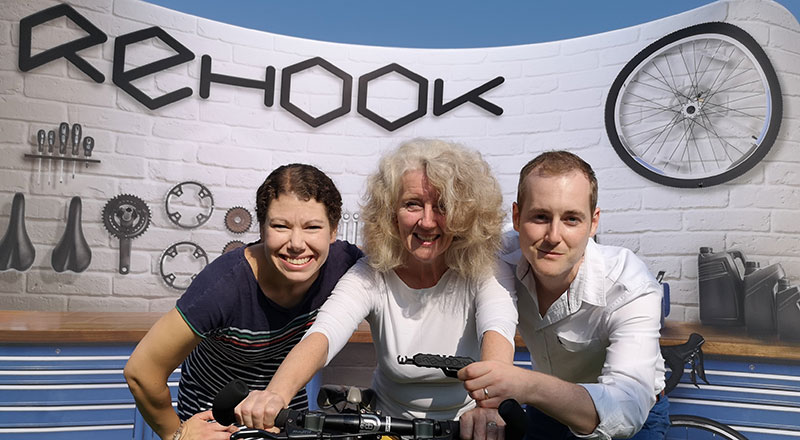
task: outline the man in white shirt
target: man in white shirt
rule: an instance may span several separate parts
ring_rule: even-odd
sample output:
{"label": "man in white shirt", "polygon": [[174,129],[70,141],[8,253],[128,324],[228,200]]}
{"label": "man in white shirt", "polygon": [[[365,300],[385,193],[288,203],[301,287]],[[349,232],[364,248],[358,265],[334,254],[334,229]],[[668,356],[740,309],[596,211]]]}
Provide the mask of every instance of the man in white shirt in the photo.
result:
{"label": "man in white shirt", "polygon": [[[507,249],[501,259],[516,268],[519,317],[518,329],[531,353],[533,371],[493,362],[479,362],[462,369],[459,374],[471,396],[483,407],[494,408],[504,399],[513,398],[528,405],[528,439],[614,438],[663,439],[669,424],[667,399],[660,394],[664,387],[664,363],[660,355],[659,338],[662,290],[643,262],[627,249],[596,244],[592,239],[598,226],[600,212],[597,206],[597,181],[590,166],[575,155],[564,151],[545,152],[527,164],[520,173],[517,202],[513,204],[513,225],[519,236],[517,249]],[[495,430],[487,429],[490,438]]]}

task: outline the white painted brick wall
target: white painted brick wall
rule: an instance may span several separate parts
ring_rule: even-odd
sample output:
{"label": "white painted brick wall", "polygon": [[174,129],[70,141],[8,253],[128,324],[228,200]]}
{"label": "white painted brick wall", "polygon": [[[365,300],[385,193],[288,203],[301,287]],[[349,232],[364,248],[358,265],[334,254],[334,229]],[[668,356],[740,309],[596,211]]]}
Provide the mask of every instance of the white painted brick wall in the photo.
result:
{"label": "white painted brick wall", "polygon": [[[109,35],[108,42],[80,53],[107,78],[99,85],[62,58],[26,73],[18,71],[19,19],[58,3],[51,0],[0,3],[0,146],[5,153],[0,165],[0,233],[7,228],[13,193],[22,191],[26,198],[26,225],[37,252],[33,267],[26,272],[0,271],[0,309],[164,311],[172,307],[180,292],[165,285],[158,274],[159,257],[165,248],[178,241],[195,241],[214,259],[230,240],[252,241],[259,237],[255,226],[244,235],[233,235],[222,226],[226,209],[238,205],[253,210],[254,191],[271,169],[288,162],[309,162],[329,173],[342,191],[346,212],[357,212],[365,181],[383,151],[417,135],[457,140],[482,152],[502,185],[507,210],[515,196],[518,170],[529,159],[547,149],[571,149],[595,166],[600,182],[600,243],[627,246],[642,257],[654,273],[664,269],[672,286],[672,319],[698,321],[696,256],[699,246],[710,246],[719,251],[736,247],[765,266],[779,261],[794,282],[800,282],[800,138],[800,25],[781,5],[768,1],[722,1],[672,17],[603,34],[549,43],[483,49],[429,50],[343,45],[269,34],[214,22],[133,0],[67,0],[70,5]],[[622,163],[610,146],[604,127],[604,104],[611,83],[628,60],[657,38],[683,27],[706,21],[729,21],[749,31],[766,50],[779,75],[784,94],[784,118],[780,137],[764,161],[735,181],[705,189],[680,189],[658,185],[639,176]],[[194,90],[191,97],[151,112],[111,82],[115,37],[151,26],[160,26],[195,54],[195,60],[135,81],[152,98],[186,86]],[[309,127],[280,106],[281,74],[283,68],[319,55],[353,76],[352,110],[348,114],[318,128]],[[355,112],[359,76],[395,62],[429,80],[426,116],[390,133]],[[47,186],[46,160],[41,184],[37,183],[36,163],[21,156],[34,151],[38,129],[55,130],[61,121],[83,124],[85,134],[97,139],[94,157],[103,163],[79,169],[76,178]],[[119,240],[108,235],[99,219],[105,201],[120,193],[136,194],[148,202],[154,217],[147,233],[133,241],[130,275],[117,274]],[[83,231],[93,251],[93,262],[85,273],[55,273],[50,266],[51,251],[63,233],[69,199],[76,194],[83,198]],[[214,195],[215,209],[210,220],[198,229],[179,229],[168,220],[163,205],[168,190],[185,179],[203,182]],[[315,116],[338,105],[340,81],[317,67],[293,76],[292,102]],[[416,85],[392,73],[371,82],[368,108],[391,120],[415,108]],[[212,56],[212,73],[264,80],[266,66],[276,67],[275,104],[265,107],[263,91],[212,83],[209,100],[199,98],[200,56]],[[444,100],[449,101],[501,75],[506,82],[481,96],[504,109],[504,115],[494,116],[469,103],[438,117],[433,116],[433,79],[445,79]],[[37,52],[81,35],[78,28],[62,19],[37,27],[32,43]],[[170,51],[158,41],[128,47],[129,69]]]}

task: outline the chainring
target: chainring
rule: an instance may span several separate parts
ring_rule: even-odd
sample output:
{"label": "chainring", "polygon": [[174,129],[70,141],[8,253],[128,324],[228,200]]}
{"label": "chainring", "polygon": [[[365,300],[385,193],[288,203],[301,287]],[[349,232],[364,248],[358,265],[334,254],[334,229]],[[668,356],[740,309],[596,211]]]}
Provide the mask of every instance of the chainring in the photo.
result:
{"label": "chainring", "polygon": [[233,233],[240,234],[248,231],[252,224],[252,216],[247,209],[239,206],[231,207],[226,213],[225,218],[225,225],[228,230]]}
{"label": "chainring", "polygon": [[222,252],[224,254],[231,251],[239,248],[245,246],[245,243],[239,240],[234,240],[229,242],[223,247]]}
{"label": "chainring", "polygon": [[136,196],[128,194],[120,194],[107,202],[102,211],[103,223],[106,229],[114,236],[121,239],[130,239],[135,238],[143,234],[149,226],[151,215],[148,205],[140,198]]}

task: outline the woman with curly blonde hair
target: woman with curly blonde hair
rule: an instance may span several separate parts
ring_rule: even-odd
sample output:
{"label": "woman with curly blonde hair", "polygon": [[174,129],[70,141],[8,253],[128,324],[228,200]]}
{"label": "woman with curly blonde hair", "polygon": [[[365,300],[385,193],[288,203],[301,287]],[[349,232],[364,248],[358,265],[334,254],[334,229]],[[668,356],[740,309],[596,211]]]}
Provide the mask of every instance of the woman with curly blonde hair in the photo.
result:
{"label": "woman with curly blonde hair", "polygon": [[[274,416],[311,377],[340,351],[363,319],[369,322],[378,362],[372,382],[378,396],[377,407],[386,415],[401,417],[456,418],[462,415],[462,434],[473,432],[476,437],[483,437],[487,428],[502,424],[495,411],[474,408],[475,404],[457,379],[447,377],[440,371],[398,364],[397,357],[425,353],[461,356],[512,363],[517,314],[514,302],[514,276],[508,266],[494,264],[500,244],[503,215],[501,208],[502,196],[497,182],[479,153],[458,145],[439,140],[415,139],[384,155],[376,172],[370,178],[362,212],[366,258],[360,260],[339,282],[303,341],[290,352],[265,391],[252,393],[236,410],[237,416],[248,427],[265,428],[272,426]],[[492,390],[484,390],[487,398]]]}
{"label": "woman with curly blonde hair", "polygon": [[454,237],[452,243],[444,253],[444,260],[449,268],[470,279],[481,279],[491,270],[500,242],[502,224],[504,216],[501,209],[502,197],[498,183],[491,173],[488,165],[478,153],[440,140],[423,140],[417,139],[401,145],[394,153],[383,158],[376,173],[371,176],[368,182],[366,202],[362,209],[362,218],[364,222],[364,248],[369,257],[370,265],[380,271],[395,269],[404,263],[406,249],[399,234],[395,209],[399,202],[404,173],[411,170],[421,170],[432,187],[438,191],[440,206],[434,207],[443,213],[448,232]]}

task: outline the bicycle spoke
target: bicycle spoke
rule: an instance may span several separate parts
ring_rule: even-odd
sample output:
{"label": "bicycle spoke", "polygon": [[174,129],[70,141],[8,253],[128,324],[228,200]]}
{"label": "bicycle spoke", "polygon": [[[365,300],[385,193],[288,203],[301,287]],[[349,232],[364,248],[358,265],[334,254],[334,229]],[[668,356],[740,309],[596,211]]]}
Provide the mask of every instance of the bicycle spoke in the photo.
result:
{"label": "bicycle spoke", "polygon": [[[748,114],[741,109],[733,108],[716,104],[708,104],[705,108],[711,107],[714,111],[705,110],[704,113],[711,115],[719,115],[723,114],[727,112],[732,112],[742,116],[759,120],[763,120],[765,118],[762,116]],[[765,108],[763,107],[749,107],[754,109],[761,108]],[[747,109],[749,108],[742,108]]]}
{"label": "bicycle spoke", "polygon": [[[670,88],[671,89],[665,89],[649,83],[641,81],[637,80],[632,81],[632,83],[639,84],[646,86],[651,87],[657,90],[666,91],[664,92],[672,93],[678,96],[686,97],[675,90]],[[641,72],[651,77],[658,82],[663,83],[662,80],[654,76],[648,72]],[[668,87],[671,87],[667,84],[664,84]]]}
{"label": "bicycle spoke", "polygon": [[[719,88],[729,80],[731,76],[741,64],[744,60],[743,57],[737,64],[729,73],[727,78],[720,83]],[[724,70],[725,69],[720,69],[720,71],[715,79],[709,88],[709,96],[713,96],[717,93],[714,89],[714,85],[715,85],[717,80]]]}
{"label": "bicycle spoke", "polygon": [[[655,79],[663,83],[669,87],[672,93],[677,96],[681,96],[686,97],[677,90],[677,86],[673,87],[667,81],[654,59],[653,66],[660,75],[662,79],[660,80],[648,72],[642,72],[649,75]],[[667,66],[669,66],[669,63],[665,55],[664,59],[667,61]],[[673,78],[674,80],[674,75]]]}
{"label": "bicycle spoke", "polygon": [[652,141],[639,156],[644,157],[653,146],[660,136],[664,133],[664,140],[656,153],[655,158],[660,152],[673,129],[677,124],[676,120],[681,116],[677,113],[673,118],[664,128],[664,129],[655,135],[647,139],[648,140],[652,139]]}
{"label": "bicycle spoke", "polygon": [[[730,142],[725,139],[714,129],[713,125],[710,121],[708,127],[701,124],[698,124],[705,129],[710,133],[714,134],[714,135],[721,143],[721,145],[726,153],[727,155],[727,151],[724,146],[726,144],[736,151],[738,154],[738,156],[743,156],[744,152],[739,149],[734,145]],[[728,156],[733,163],[733,158],[729,155]]]}
{"label": "bicycle spoke", "polygon": [[[717,47],[714,52],[711,56],[706,56],[704,57],[708,59],[708,62],[705,69],[698,79],[698,82],[702,80],[702,79],[708,71],[712,64],[712,61],[717,58],[715,58],[722,44],[721,40],[720,43]],[[696,97],[698,93],[696,89],[695,94]],[[706,47],[707,49],[708,42],[707,40],[706,43]],[[702,58],[701,61],[702,63]]]}
{"label": "bicycle spoke", "polygon": [[687,72],[691,85],[690,91],[693,96],[695,95],[697,90],[697,86],[696,77],[693,79],[692,74],[688,66],[684,57],[683,51],[683,47],[679,45],[679,51],[680,57]]}

